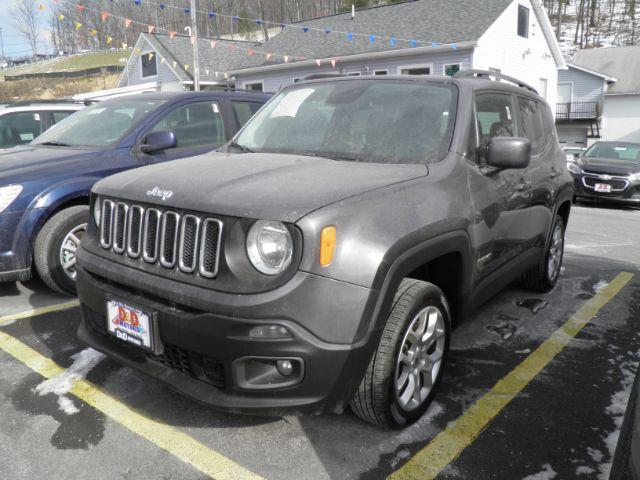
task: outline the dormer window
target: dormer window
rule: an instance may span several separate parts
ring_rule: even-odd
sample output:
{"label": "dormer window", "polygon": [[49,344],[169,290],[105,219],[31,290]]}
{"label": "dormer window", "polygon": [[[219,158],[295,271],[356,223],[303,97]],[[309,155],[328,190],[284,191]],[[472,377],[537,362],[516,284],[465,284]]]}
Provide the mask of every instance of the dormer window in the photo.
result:
{"label": "dormer window", "polygon": [[157,66],[155,53],[152,52],[141,55],[141,73],[143,78],[157,76]]}
{"label": "dormer window", "polygon": [[529,9],[522,5],[518,5],[518,13],[517,32],[518,36],[525,38],[529,38]]}

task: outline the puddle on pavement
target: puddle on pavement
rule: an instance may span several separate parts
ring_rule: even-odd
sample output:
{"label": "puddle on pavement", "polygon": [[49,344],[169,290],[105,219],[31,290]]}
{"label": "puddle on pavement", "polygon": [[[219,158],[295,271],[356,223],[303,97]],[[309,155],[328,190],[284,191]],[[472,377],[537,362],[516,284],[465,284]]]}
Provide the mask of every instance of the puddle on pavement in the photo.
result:
{"label": "puddle on pavement", "polygon": [[498,334],[503,340],[507,340],[511,338],[516,331],[517,330],[516,326],[510,323],[506,323],[498,326],[492,325],[487,325],[486,328],[489,331]]}

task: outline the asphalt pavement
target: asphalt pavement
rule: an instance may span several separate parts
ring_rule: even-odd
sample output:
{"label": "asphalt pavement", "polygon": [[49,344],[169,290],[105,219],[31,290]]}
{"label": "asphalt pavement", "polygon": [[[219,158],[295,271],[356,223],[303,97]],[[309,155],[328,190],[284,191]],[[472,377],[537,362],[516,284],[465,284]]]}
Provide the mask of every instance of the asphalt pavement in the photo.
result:
{"label": "asphalt pavement", "polygon": [[568,232],[565,262],[558,286],[549,294],[533,295],[514,284],[473,313],[470,319],[455,330],[442,386],[431,407],[421,420],[404,430],[387,431],[365,424],[351,413],[304,417],[253,417],[224,414],[180,396],[158,382],[85,348],[75,336],[80,310],[67,299],[50,293],[38,283],[0,284],[0,477],[16,479],[132,479],[266,478],[271,479],[403,479],[408,478],[537,480],[585,478],[606,480],[640,355],[640,210],[594,206],[574,208]]}

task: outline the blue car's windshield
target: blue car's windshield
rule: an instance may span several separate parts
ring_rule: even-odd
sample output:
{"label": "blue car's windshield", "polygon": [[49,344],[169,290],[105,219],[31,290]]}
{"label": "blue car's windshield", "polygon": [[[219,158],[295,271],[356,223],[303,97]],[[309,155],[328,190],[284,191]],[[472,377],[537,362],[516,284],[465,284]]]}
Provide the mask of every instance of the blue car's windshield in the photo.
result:
{"label": "blue car's windshield", "polygon": [[110,146],[118,142],[130,128],[149,112],[162,104],[165,100],[122,98],[92,105],[68,117],[35,139],[32,143],[38,145],[45,145],[92,148],[102,148]]}
{"label": "blue car's windshield", "polygon": [[341,160],[378,163],[429,163],[441,160],[450,147],[455,122],[457,91],[453,85],[426,81],[372,80],[354,80],[303,84],[287,89],[275,97],[251,119],[233,143],[246,151],[309,155]]}

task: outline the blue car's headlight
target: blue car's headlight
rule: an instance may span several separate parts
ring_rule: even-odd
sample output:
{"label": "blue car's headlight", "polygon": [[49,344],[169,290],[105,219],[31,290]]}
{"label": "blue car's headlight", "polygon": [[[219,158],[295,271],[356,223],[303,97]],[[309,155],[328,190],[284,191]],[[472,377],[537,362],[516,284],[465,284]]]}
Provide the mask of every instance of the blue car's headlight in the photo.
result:
{"label": "blue car's headlight", "polygon": [[8,208],[12,202],[16,199],[23,189],[22,185],[17,184],[15,185],[11,185],[0,188],[0,212],[1,212]]}

